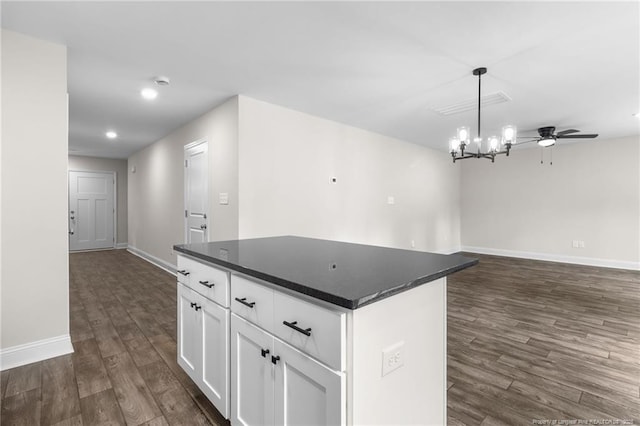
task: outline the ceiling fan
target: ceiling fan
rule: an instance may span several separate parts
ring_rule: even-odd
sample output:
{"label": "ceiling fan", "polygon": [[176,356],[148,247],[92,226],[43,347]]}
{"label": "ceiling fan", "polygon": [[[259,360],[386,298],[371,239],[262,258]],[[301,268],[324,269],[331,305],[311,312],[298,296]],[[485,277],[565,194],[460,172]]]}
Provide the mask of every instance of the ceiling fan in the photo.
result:
{"label": "ceiling fan", "polygon": [[580,132],[580,130],[574,129],[568,129],[555,133],[555,127],[551,126],[543,127],[537,129],[539,137],[534,137],[530,140],[522,143],[536,142],[543,147],[548,147],[554,145],[557,139],[583,139],[596,138],[599,134],[575,134]]}

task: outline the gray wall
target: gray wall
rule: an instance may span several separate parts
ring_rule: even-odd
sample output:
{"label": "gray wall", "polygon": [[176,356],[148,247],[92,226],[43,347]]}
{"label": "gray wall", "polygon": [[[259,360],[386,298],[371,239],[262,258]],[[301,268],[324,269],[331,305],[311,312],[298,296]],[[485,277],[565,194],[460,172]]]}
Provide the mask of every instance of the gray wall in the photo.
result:
{"label": "gray wall", "polygon": [[[245,238],[289,234],[401,248],[450,253],[460,249],[459,169],[452,166],[449,154],[242,96],[240,100],[240,152],[239,156],[240,190],[240,236]],[[337,177],[336,184],[330,183],[331,177]],[[389,197],[393,197],[394,204],[389,204]]]}
{"label": "gray wall", "polygon": [[[66,48],[2,29],[2,122],[1,195],[2,208],[1,229],[1,350],[31,343],[61,339],[70,350],[69,329],[69,297],[67,195],[67,151],[68,141]],[[48,348],[45,344],[41,352],[46,358]]]}
{"label": "gray wall", "polygon": [[[553,149],[553,165],[549,164],[551,148],[544,150],[544,164],[540,164],[541,148],[515,150],[509,158],[498,158],[494,164],[479,160],[464,160],[462,166],[462,243],[465,248],[482,252],[495,252],[510,255],[629,268],[640,268],[640,142],[638,137],[610,140],[583,140],[569,144],[558,144]],[[584,241],[584,248],[572,248],[573,240]]]}
{"label": "gray wall", "polygon": [[[134,251],[170,266],[176,264],[176,256],[172,249],[173,245],[184,243],[184,146],[192,142],[203,139],[208,141],[209,169],[209,240],[235,239],[238,235],[238,185],[237,181],[238,111],[238,100],[235,96],[225,103],[191,122],[150,146],[128,158],[128,202],[129,246]],[[229,196],[228,206],[217,203],[219,192],[226,192]]]}
{"label": "gray wall", "polygon": [[128,228],[128,220],[127,211],[128,199],[127,195],[128,191],[127,177],[128,179],[127,166],[127,160],[90,157],[84,156],[74,156],[70,155],[68,158],[68,169],[78,171],[103,171],[116,173],[117,209],[117,219],[116,242],[126,246],[128,240],[127,236]]}

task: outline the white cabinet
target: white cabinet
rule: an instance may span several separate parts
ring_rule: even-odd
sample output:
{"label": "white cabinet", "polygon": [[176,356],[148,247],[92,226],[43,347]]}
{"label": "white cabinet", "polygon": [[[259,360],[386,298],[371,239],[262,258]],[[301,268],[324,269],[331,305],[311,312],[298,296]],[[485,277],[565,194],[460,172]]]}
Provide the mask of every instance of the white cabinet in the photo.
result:
{"label": "white cabinet", "polygon": [[229,405],[228,397],[229,391],[229,310],[222,307],[202,297],[202,331],[201,335],[202,347],[202,369],[199,379],[199,384],[202,391],[221,413],[224,417],[228,419]]}
{"label": "white cabinet", "polygon": [[273,371],[271,359],[273,348],[273,338],[262,330],[232,314],[231,319],[231,363],[232,389],[231,406],[232,412],[231,423],[235,425],[273,425],[274,400],[273,389]]}
{"label": "white cabinet", "polygon": [[[282,425],[331,425],[446,424],[446,278],[441,278],[352,310],[345,309],[296,293],[237,272],[231,272],[179,255],[178,262],[178,362],[225,418],[229,418],[233,426]],[[391,371],[384,370],[385,361],[391,352],[400,354],[401,366]]]}
{"label": "white cabinet", "polygon": [[287,344],[274,338],[274,353],[280,358],[274,366],[275,372],[274,400],[275,405],[274,414],[274,424],[295,426],[300,425],[340,425],[345,424],[346,413],[344,399],[346,395],[344,374],[335,372],[322,365],[310,357],[296,350]]}
{"label": "white cabinet", "polygon": [[201,360],[201,348],[200,329],[201,327],[199,319],[200,315],[196,309],[198,298],[196,293],[182,284],[178,284],[178,318],[177,316],[178,336],[177,348],[178,356],[178,363],[193,380],[197,382],[199,367]]}
{"label": "white cabinet", "polygon": [[[179,364],[226,419],[229,415],[229,328],[229,309],[215,302],[210,297],[217,295],[216,300],[228,303],[228,279],[224,279],[225,272],[179,256],[179,268],[182,273],[178,272],[178,300],[177,304],[178,324],[177,358]],[[209,285],[205,286],[201,283],[205,282]]]}
{"label": "white cabinet", "polygon": [[232,425],[336,425],[345,423],[345,406],[344,402],[345,390],[344,374],[332,370],[252,324],[232,313],[231,319],[232,341],[231,355],[232,383]]}

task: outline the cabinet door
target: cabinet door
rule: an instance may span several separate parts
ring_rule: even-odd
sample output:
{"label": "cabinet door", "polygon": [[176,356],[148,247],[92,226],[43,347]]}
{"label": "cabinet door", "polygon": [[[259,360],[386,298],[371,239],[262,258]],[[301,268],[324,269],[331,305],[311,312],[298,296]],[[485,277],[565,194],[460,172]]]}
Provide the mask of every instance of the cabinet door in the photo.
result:
{"label": "cabinet door", "polygon": [[345,384],[344,375],[331,370],[285,343],[275,339],[274,351],[280,358],[275,367],[275,385],[274,392],[275,406],[274,410],[275,424],[296,426],[309,425],[338,425],[345,424],[346,418]]}
{"label": "cabinet door", "polygon": [[234,314],[231,314],[231,369],[232,381],[231,388],[232,392],[231,403],[232,414],[230,422],[234,425],[273,425],[273,365],[271,357],[273,353],[273,337],[249,323]]}
{"label": "cabinet door", "polygon": [[229,311],[215,303],[203,298],[201,339],[203,343],[202,350],[202,373],[200,387],[203,392],[225,418],[229,418]]}
{"label": "cabinet door", "polygon": [[202,348],[202,341],[201,336],[202,332],[201,315],[197,307],[201,305],[199,296],[194,292],[182,284],[178,284],[178,304],[177,308],[178,312],[178,330],[177,334],[178,340],[177,344],[178,363],[197,384],[199,380]]}

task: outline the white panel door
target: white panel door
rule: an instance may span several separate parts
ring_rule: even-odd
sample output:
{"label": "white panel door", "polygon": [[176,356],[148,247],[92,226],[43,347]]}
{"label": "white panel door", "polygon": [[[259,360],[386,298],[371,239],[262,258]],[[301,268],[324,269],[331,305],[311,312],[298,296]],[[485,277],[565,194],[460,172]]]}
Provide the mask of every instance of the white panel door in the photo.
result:
{"label": "white panel door", "polygon": [[275,406],[274,413],[276,425],[302,426],[307,425],[334,425],[345,424],[346,406],[344,386],[344,375],[334,372],[311,358],[279,340],[275,340],[274,351],[280,358],[275,365],[275,383],[274,392]]}
{"label": "white panel door", "polygon": [[273,348],[273,337],[232,313],[231,318],[231,372],[232,376],[231,391],[231,405],[232,412],[231,421],[232,425],[256,426],[261,425],[273,425],[273,366],[272,362]]}
{"label": "white panel door", "polygon": [[203,392],[225,418],[229,419],[229,311],[213,302],[203,298],[202,311],[202,375],[201,380]]}
{"label": "white panel door", "polygon": [[208,199],[208,156],[207,154],[208,146],[207,142],[202,142],[195,145],[188,145],[185,149],[185,243],[208,242],[207,221]]}
{"label": "white panel door", "polygon": [[114,191],[115,183],[114,173],[110,172],[69,171],[69,250],[84,250],[110,248],[115,246],[114,220],[115,210]]}

